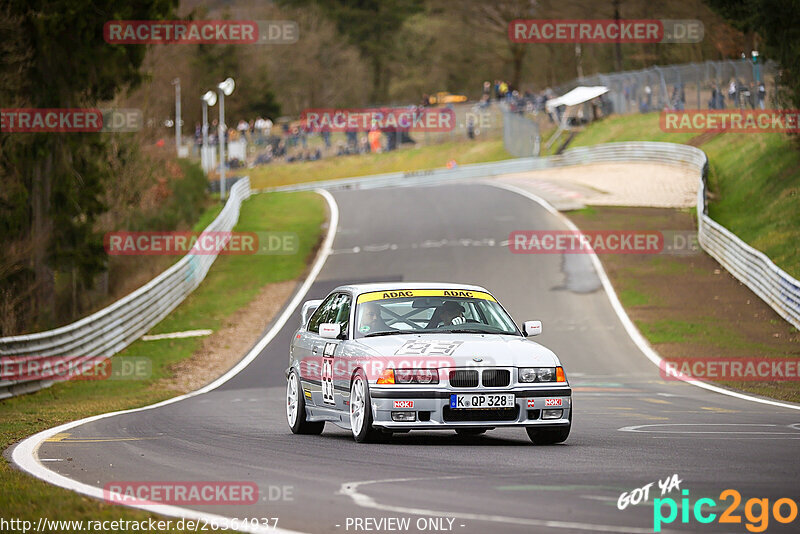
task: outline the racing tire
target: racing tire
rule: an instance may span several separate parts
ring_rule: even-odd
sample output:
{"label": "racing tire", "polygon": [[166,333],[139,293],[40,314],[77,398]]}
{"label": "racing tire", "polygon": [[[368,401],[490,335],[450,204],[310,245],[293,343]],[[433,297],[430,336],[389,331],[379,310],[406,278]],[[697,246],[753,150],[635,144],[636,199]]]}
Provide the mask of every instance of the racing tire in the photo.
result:
{"label": "racing tire", "polygon": [[368,382],[363,372],[360,369],[356,374],[351,383],[349,406],[351,430],[355,441],[359,443],[367,443],[380,441],[384,438],[384,434],[373,427],[373,417],[372,413]]}
{"label": "racing tire", "polygon": [[472,429],[468,428],[466,429],[456,429],[455,431],[459,436],[470,437],[478,436],[484,434],[488,429]]}
{"label": "racing tire", "polygon": [[527,427],[526,431],[531,441],[536,445],[551,445],[564,442],[568,438],[571,429],[571,425],[563,427],[539,429],[532,427]]}
{"label": "racing tire", "polygon": [[301,388],[298,377],[295,371],[291,371],[287,381],[286,409],[287,421],[291,430],[295,434],[317,435],[322,433],[325,425],[325,421],[317,422],[311,422],[306,419],[305,397]]}

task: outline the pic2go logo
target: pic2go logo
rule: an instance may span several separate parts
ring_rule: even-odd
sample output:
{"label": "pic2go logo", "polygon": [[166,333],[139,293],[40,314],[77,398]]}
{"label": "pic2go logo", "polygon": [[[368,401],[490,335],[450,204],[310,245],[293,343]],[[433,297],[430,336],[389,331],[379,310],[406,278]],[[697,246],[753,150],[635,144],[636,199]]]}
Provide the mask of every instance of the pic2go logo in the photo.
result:
{"label": "pic2go logo", "polygon": [[[622,511],[629,505],[635,506],[642,502],[647,502],[649,499],[649,490],[656,483],[652,482],[629,492],[623,492],[620,496],[617,502],[617,508]],[[667,493],[671,493],[675,489],[680,490],[680,485],[683,481],[679,478],[677,473],[662,480],[658,478],[658,486],[661,491],[661,496]]]}
{"label": "pic2go logo", "polygon": [[[765,531],[769,525],[770,511],[773,518],[778,522],[784,524],[790,523],[796,519],[798,514],[797,504],[790,498],[782,498],[775,500],[770,510],[770,501],[766,498],[751,498],[745,503],[744,514],[748,522],[744,525],[748,531],[757,533]],[[681,509],[681,523],[686,524],[690,522],[690,510],[693,514],[696,522],[705,524],[713,522],[718,515],[711,512],[704,514],[703,507],[714,508],[717,503],[711,498],[701,498],[691,505],[688,490],[682,490]],[[672,524],[678,517],[678,506],[674,498],[654,498],[653,507],[653,524],[654,532],[661,532],[661,524]],[[741,516],[734,514],[743,499],[737,490],[727,489],[720,493],[719,499],[724,502],[729,498],[733,501],[719,517],[718,522],[722,523],[741,524],[742,520]],[[669,508],[668,516],[663,515],[665,504]],[[783,514],[788,508],[788,513]]]}

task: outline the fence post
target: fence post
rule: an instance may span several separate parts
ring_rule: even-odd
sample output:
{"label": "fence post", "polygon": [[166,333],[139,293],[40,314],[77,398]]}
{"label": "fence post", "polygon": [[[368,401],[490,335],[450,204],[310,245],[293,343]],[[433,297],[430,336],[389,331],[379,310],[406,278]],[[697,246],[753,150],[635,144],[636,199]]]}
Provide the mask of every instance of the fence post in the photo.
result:
{"label": "fence post", "polygon": [[699,110],[702,109],[701,100],[701,68],[699,64],[695,68],[696,76],[696,84],[697,106],[695,109]]}

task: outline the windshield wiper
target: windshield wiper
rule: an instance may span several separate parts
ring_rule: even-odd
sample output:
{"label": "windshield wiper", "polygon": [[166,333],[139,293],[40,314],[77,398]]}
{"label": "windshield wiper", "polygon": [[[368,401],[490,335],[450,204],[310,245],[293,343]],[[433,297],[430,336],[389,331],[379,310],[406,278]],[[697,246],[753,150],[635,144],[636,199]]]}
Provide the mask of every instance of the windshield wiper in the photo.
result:
{"label": "windshield wiper", "polygon": [[403,332],[395,330],[396,331],[382,331],[370,333],[363,336],[364,337],[373,337],[389,335],[401,334]]}
{"label": "windshield wiper", "polygon": [[419,329],[421,330],[416,330],[408,331],[407,333],[415,334],[426,333],[441,333],[444,331],[437,329]]}
{"label": "windshield wiper", "polygon": [[453,329],[451,330],[447,330],[448,333],[471,333],[492,334],[501,334],[505,332],[490,331],[483,329]]}
{"label": "windshield wiper", "polygon": [[418,330],[405,330],[383,331],[370,333],[363,336],[364,337],[374,337],[388,335],[401,334],[408,335],[430,333],[449,333],[449,330],[433,329],[422,329]]}

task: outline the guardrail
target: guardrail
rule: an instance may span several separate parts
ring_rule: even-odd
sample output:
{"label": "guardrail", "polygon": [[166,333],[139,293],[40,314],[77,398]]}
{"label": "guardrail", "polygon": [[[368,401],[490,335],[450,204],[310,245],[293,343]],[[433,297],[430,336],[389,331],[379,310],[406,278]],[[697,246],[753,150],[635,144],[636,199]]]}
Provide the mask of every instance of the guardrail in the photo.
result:
{"label": "guardrail", "polygon": [[705,203],[706,191],[706,175],[703,174],[698,194],[698,240],[701,246],[736,278],[748,287],[794,327],[800,330],[800,282],[775,265],[765,254],[746,244],[734,234],[708,216]]}
{"label": "guardrail", "polygon": [[[76,322],[53,330],[25,335],[0,338],[0,399],[50,386],[57,378],[79,370],[84,362],[99,362],[119,352],[149,330],[181,303],[203,280],[216,258],[216,254],[194,254],[190,253],[148,283],[107,307]],[[242,178],[231,189],[229,199],[218,216],[204,231],[231,231],[238,220],[241,204],[251,193],[248,178]],[[21,378],[11,379],[6,371],[22,361],[28,370],[38,367],[33,362],[38,363],[39,372]]]}
{"label": "guardrail", "polygon": [[418,185],[481,178],[548,168],[594,163],[627,161],[656,162],[667,164],[688,165],[697,170],[699,182],[697,204],[698,228],[698,241],[702,248],[792,325],[800,330],[800,283],[778,267],[764,254],[748,245],[734,234],[709,217],[706,200],[707,157],[703,151],[695,147],[670,143],[648,142],[626,142],[573,148],[560,155],[541,158],[521,158],[491,163],[466,165],[450,169],[440,169],[402,173],[392,173],[271,188],[263,191],[294,191],[321,188],[336,190]]}
{"label": "guardrail", "polygon": [[[365,189],[387,187],[408,186],[483,178],[507,174],[517,173],[556,167],[608,161],[656,161],[669,164],[698,164],[696,154],[675,150],[670,147],[684,147],[669,143],[644,143],[620,143],[574,148],[555,156],[518,158],[488,163],[470,164],[448,168],[391,173],[295,184],[261,189],[253,192],[300,191],[308,191],[320,188],[330,190]],[[705,158],[704,153],[697,151]]]}
{"label": "guardrail", "polygon": [[472,164],[460,166],[450,169],[435,169],[415,171],[389,173],[351,178],[318,181],[266,188],[254,190],[254,193],[269,192],[310,191],[321,188],[331,191],[353,189],[368,189],[385,187],[408,186],[485,177],[518,172],[523,172],[541,167],[537,167],[537,158],[518,158],[492,163]]}

